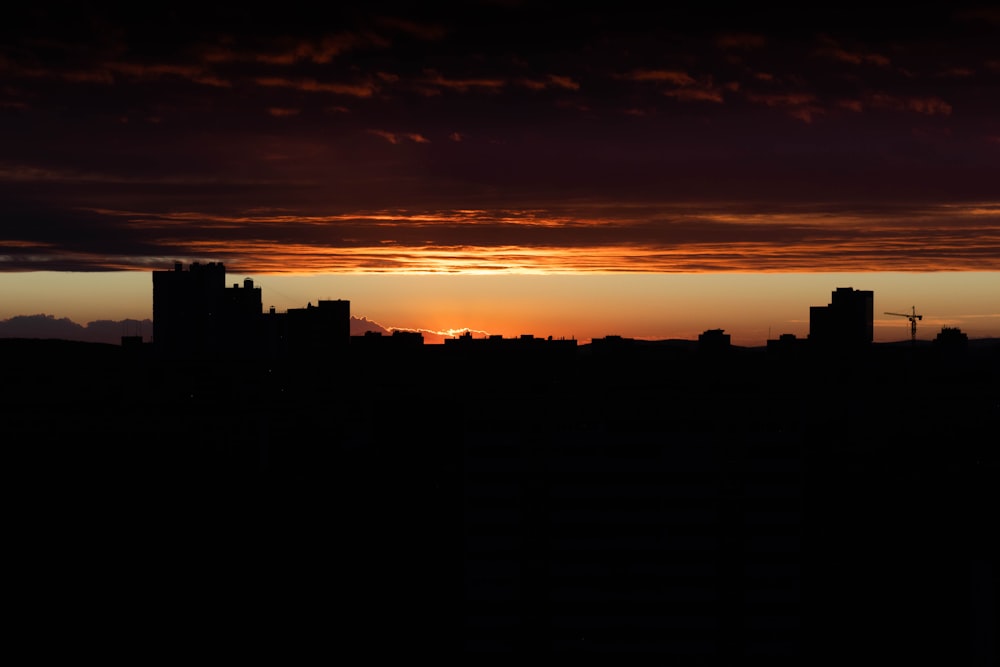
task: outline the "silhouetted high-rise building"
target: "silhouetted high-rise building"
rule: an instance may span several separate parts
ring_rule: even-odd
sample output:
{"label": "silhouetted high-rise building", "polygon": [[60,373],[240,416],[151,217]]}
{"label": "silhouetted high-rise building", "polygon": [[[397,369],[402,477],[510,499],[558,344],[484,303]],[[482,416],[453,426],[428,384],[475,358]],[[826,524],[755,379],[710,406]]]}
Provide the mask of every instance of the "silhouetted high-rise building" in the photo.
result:
{"label": "silhouetted high-rise building", "polygon": [[346,349],[350,342],[350,302],[346,300],[320,300],[318,304],[277,313],[271,308],[267,315],[263,312],[261,291],[250,278],[225,288],[225,266],[221,263],[192,263],[187,271],[179,261],[172,271],[153,271],[154,349],[159,357],[170,359],[251,359],[322,356],[329,356],[333,351]]}
{"label": "silhouetted high-rise building", "polygon": [[179,261],[171,271],[153,271],[153,342],[158,356],[169,358],[206,358],[253,354],[259,345],[260,318],[262,310],[261,290],[248,277],[242,288],[237,283],[231,288],[225,288],[225,266],[220,262],[192,263],[186,272]]}
{"label": "silhouetted high-rise building", "polygon": [[872,290],[855,290],[849,287],[839,287],[832,294],[831,303],[826,306],[810,306],[810,319],[809,342],[827,347],[850,348],[866,347],[873,342],[873,327],[874,299]]}
{"label": "silhouetted high-rise building", "polygon": [[153,342],[159,355],[170,358],[200,356],[206,354],[214,345],[219,333],[219,318],[225,285],[225,270],[223,264],[212,262],[207,264],[193,263],[186,272],[181,263],[177,261],[173,271],[153,271]]}

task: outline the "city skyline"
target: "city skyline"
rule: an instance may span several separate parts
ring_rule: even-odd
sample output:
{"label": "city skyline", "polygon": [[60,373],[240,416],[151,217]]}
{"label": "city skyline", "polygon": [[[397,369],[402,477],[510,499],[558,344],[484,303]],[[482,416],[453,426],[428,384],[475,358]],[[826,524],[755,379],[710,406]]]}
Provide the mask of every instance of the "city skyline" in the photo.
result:
{"label": "city skyline", "polygon": [[955,325],[975,337],[1000,336],[1000,207],[994,178],[999,168],[1000,11],[978,5],[910,7],[905,16],[879,8],[708,10],[617,4],[615,9],[571,7],[557,3],[475,2],[457,5],[378,3],[354,7],[268,11],[222,4],[193,13],[173,8],[152,12],[36,4],[11,10],[0,40],[0,217],[0,320],[44,314],[79,322],[148,318],[148,274],[178,261],[223,261],[238,281],[249,276],[268,289],[280,310],[320,298],[349,298],[360,314],[388,329],[416,329],[445,336],[469,329],[486,334],[578,337],[692,338],[705,329],[725,328],[740,345],[757,345],[782,333],[804,334],[809,306],[839,286],[876,291],[875,340],[906,339],[909,323],[882,312],[923,312],[918,338]]}
{"label": "city skyline", "polygon": [[[608,337],[620,337],[641,340],[695,340],[708,330],[725,331],[735,345],[742,347],[760,347],[785,335],[808,339],[815,324],[815,312],[831,305],[807,285],[798,285],[801,303],[796,317],[770,326],[762,339],[747,338],[745,330],[728,328],[734,311],[714,310],[703,303],[690,314],[666,312],[666,318],[686,322],[687,329],[674,329],[675,335],[635,336],[602,309],[610,305],[595,306],[598,324],[589,335],[581,336],[525,329],[500,331],[465,327],[444,331],[410,327],[388,327],[366,315],[367,310],[343,295],[317,290],[315,281],[294,289],[286,287],[275,297],[266,286],[274,284],[268,279],[263,287],[251,277],[228,274],[219,262],[200,265],[220,268],[220,285],[230,285],[235,289],[248,285],[257,291],[260,311],[282,314],[312,307],[324,301],[344,301],[352,305],[349,316],[351,335],[362,335],[366,330],[390,334],[396,331],[419,333],[427,344],[437,344],[461,336],[517,338],[523,335],[577,340],[581,343]],[[150,342],[154,339],[156,276],[175,273],[183,264],[179,262],[146,275],[142,287],[143,317],[116,319],[106,318],[83,323],[42,313],[0,318],[0,337],[57,338],[118,344],[123,336],[136,336]],[[988,329],[985,335],[976,320],[934,312],[925,315],[924,307],[896,308],[905,312],[879,310],[879,304],[888,303],[877,291],[838,283],[827,291],[828,299],[834,300],[839,293],[855,291],[870,294],[871,329],[867,335],[875,343],[897,342],[909,338],[931,341],[944,329],[957,329],[974,339],[996,338]],[[764,286],[760,276],[743,276],[743,290],[735,295],[717,291],[715,296],[739,305],[739,313],[753,313],[757,304],[765,305],[783,298],[753,285]],[[64,302],[87,308],[80,300],[95,295],[94,284],[87,284],[86,277],[100,278],[101,274],[79,274],[76,292],[63,293]],[[946,292],[933,295],[933,304],[958,303]],[[835,274],[826,278],[838,280],[849,277],[868,281],[872,276],[849,276]],[[627,296],[608,294],[609,303],[621,302]],[[392,291],[383,285],[370,293],[376,295]],[[698,293],[696,299],[704,299],[704,293]],[[288,291],[299,293],[299,297],[291,296]],[[536,276],[528,279],[552,280]],[[916,315],[916,323],[908,316]],[[125,307],[134,307],[129,300]]]}

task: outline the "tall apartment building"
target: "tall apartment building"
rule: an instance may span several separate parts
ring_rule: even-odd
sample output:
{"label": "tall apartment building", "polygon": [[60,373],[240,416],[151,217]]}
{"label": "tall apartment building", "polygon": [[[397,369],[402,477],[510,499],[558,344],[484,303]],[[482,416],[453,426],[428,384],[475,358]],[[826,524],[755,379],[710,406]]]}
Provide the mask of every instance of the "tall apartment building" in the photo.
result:
{"label": "tall apartment building", "polygon": [[171,271],[153,271],[153,344],[158,357],[172,359],[246,359],[323,356],[345,348],[350,342],[350,302],[345,300],[322,300],[305,308],[289,309],[286,313],[263,312],[261,288],[255,287],[251,279],[225,287],[225,264],[214,262],[203,264],[194,261],[186,271],[179,261]]}
{"label": "tall apartment building", "polygon": [[856,290],[850,287],[839,287],[832,294],[831,302],[826,306],[810,306],[810,328],[808,338],[811,344],[817,344],[825,347],[846,348],[858,348],[868,346],[873,342],[874,295],[872,290]]}
{"label": "tall apartment building", "polygon": [[157,355],[164,358],[178,358],[199,359],[252,354],[259,344],[260,319],[262,311],[261,291],[248,277],[242,287],[235,283],[230,289],[225,286],[225,267],[223,263],[212,262],[203,264],[194,261],[186,271],[178,261],[173,270],[153,271],[153,342]]}

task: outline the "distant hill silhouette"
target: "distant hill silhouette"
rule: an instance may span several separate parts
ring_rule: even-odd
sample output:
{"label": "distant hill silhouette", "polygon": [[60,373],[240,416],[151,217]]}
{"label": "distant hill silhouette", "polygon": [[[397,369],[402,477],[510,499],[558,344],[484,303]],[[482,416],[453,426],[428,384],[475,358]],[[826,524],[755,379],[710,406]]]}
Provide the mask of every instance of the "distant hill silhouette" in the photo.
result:
{"label": "distant hill silhouette", "polygon": [[[99,343],[120,344],[123,335],[131,336],[138,335],[148,340],[152,336],[153,326],[151,319],[99,320],[82,325],[67,318],[58,318],[49,314],[36,314],[32,315],[21,315],[0,321],[0,338],[22,338],[55,339]],[[364,317],[358,318],[351,316],[351,335],[362,335],[366,332],[373,331],[390,334],[389,330]]]}
{"label": "distant hill silhouette", "polygon": [[152,321],[148,319],[142,320],[129,319],[120,321],[108,320],[98,320],[82,325],[67,318],[58,318],[48,314],[19,315],[5,320],[0,320],[0,338],[27,338],[58,339],[87,342],[120,344],[122,335],[141,335],[148,338],[152,331]]}

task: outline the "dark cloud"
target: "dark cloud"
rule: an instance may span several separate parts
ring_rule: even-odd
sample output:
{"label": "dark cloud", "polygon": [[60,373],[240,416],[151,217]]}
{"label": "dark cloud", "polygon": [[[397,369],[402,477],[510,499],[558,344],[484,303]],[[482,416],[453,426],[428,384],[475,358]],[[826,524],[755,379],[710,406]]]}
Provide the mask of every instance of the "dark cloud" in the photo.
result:
{"label": "dark cloud", "polygon": [[[995,203],[1000,107],[996,12],[975,6],[698,8],[662,3],[575,6],[565,3],[476,2],[415,4],[377,3],[267,7],[223,3],[197,8],[30,4],[11,9],[0,27],[0,270],[140,268],[174,257],[223,257],[228,264],[252,266],[261,249],[282,247],[285,261],[312,266],[324,252],[346,251],[329,265],[404,267],[424,248],[602,248],[733,242],[745,256],[756,237],[811,251],[812,216],[884,202],[897,211],[916,205],[938,213],[945,204]],[[978,261],[995,247],[979,230],[964,243],[952,237],[939,253],[949,265]],[[849,263],[851,251],[866,266],[883,251],[849,243],[830,256],[831,266]],[[581,202],[617,211],[599,219],[566,212]],[[676,205],[691,202],[702,206],[701,217],[676,221]],[[805,206],[806,222],[772,213],[790,204]],[[855,227],[830,223],[831,238],[854,239]],[[951,221],[956,234],[975,231],[969,215]],[[739,222],[716,222],[711,216],[718,210],[733,211]],[[559,224],[525,224],[538,210]],[[460,211],[487,211],[462,221]],[[763,253],[760,266],[770,266],[775,256]],[[644,219],[622,222],[639,208]],[[494,211],[513,211],[514,223]],[[751,217],[769,210],[770,221]]]}

